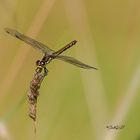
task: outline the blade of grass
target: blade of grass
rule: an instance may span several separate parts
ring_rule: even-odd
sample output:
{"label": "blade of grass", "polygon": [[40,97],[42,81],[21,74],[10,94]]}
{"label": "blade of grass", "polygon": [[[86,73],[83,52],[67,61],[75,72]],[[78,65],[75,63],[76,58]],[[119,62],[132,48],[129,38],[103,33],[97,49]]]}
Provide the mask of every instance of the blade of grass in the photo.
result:
{"label": "blade of grass", "polygon": [[[122,94],[124,94],[124,96],[120,101],[118,104],[115,115],[114,116],[114,117],[110,123],[111,124],[122,124],[129,111],[129,109],[134,101],[138,92],[137,92],[139,88],[140,78],[139,79],[140,75],[140,65],[138,65],[137,69],[136,67],[136,72],[135,70],[133,77],[132,75],[132,80],[130,80],[130,82],[126,88],[126,92],[125,90]],[[104,139],[105,140],[115,140],[117,137],[119,131],[111,133],[106,132]]]}
{"label": "blade of grass", "polygon": [[[93,73],[89,72],[81,72],[81,76],[85,93],[85,97],[86,97],[89,110],[89,113],[92,125],[92,133],[95,134],[96,139],[101,139],[104,126],[103,128],[107,115],[107,107],[104,95],[104,88],[102,84],[101,73],[100,69],[98,72],[96,71]],[[94,46],[94,42],[91,35],[90,28],[87,17],[86,12],[85,5],[82,0],[72,1],[65,0],[65,7],[67,14],[68,19],[75,34],[78,37],[80,41],[80,46],[84,47],[79,51],[78,47],[76,52],[77,56],[85,57],[87,60],[89,57],[89,60],[96,60],[96,64],[97,64],[97,60],[95,52],[96,52],[93,47],[88,47],[90,46]],[[74,3],[73,5],[71,4]],[[86,51],[86,55],[85,53]],[[103,117],[104,115],[104,119]]]}

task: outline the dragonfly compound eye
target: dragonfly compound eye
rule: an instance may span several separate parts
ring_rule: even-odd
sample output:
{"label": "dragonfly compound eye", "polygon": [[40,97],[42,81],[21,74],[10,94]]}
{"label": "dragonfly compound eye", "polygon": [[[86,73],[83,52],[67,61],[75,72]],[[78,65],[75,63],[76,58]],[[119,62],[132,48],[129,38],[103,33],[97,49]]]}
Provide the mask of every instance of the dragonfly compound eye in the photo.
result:
{"label": "dragonfly compound eye", "polygon": [[37,66],[40,66],[40,60],[37,60],[36,63]]}
{"label": "dragonfly compound eye", "polygon": [[40,61],[40,66],[44,66],[45,64],[45,62],[44,61]]}

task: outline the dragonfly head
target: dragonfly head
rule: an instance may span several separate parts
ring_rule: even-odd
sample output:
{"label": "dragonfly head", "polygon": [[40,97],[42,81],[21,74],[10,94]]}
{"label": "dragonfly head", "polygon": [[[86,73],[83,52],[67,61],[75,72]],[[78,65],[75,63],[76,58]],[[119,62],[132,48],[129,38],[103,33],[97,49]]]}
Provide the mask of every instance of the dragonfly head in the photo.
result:
{"label": "dragonfly head", "polygon": [[46,65],[45,61],[41,60],[37,60],[36,63],[37,67],[38,66],[44,67]]}
{"label": "dragonfly head", "polygon": [[46,64],[50,63],[53,58],[49,56],[45,55],[42,59],[43,60],[38,60],[36,61],[36,65],[41,67],[45,67]]}

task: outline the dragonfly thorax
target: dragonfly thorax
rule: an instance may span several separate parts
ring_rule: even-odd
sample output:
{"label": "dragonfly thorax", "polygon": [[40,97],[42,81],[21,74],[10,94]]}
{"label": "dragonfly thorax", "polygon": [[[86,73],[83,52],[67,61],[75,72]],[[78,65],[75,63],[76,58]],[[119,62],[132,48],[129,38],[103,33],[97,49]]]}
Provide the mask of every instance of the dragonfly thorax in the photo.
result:
{"label": "dragonfly thorax", "polygon": [[53,58],[50,56],[45,55],[42,59],[43,60],[38,60],[36,61],[36,65],[39,66],[43,67],[47,64],[50,63]]}

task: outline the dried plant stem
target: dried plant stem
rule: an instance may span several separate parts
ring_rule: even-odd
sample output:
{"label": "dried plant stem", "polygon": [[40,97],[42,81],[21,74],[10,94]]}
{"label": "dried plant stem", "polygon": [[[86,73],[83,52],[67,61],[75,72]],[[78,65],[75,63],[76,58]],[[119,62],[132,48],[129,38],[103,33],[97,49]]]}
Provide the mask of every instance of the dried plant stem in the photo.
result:
{"label": "dried plant stem", "polygon": [[30,92],[28,93],[29,109],[29,116],[32,120],[33,118],[34,123],[36,120],[36,113],[37,103],[37,99],[39,95],[39,90],[42,82],[44,78],[47,74],[47,72],[46,68],[39,67],[38,66],[31,82],[30,83]]}

